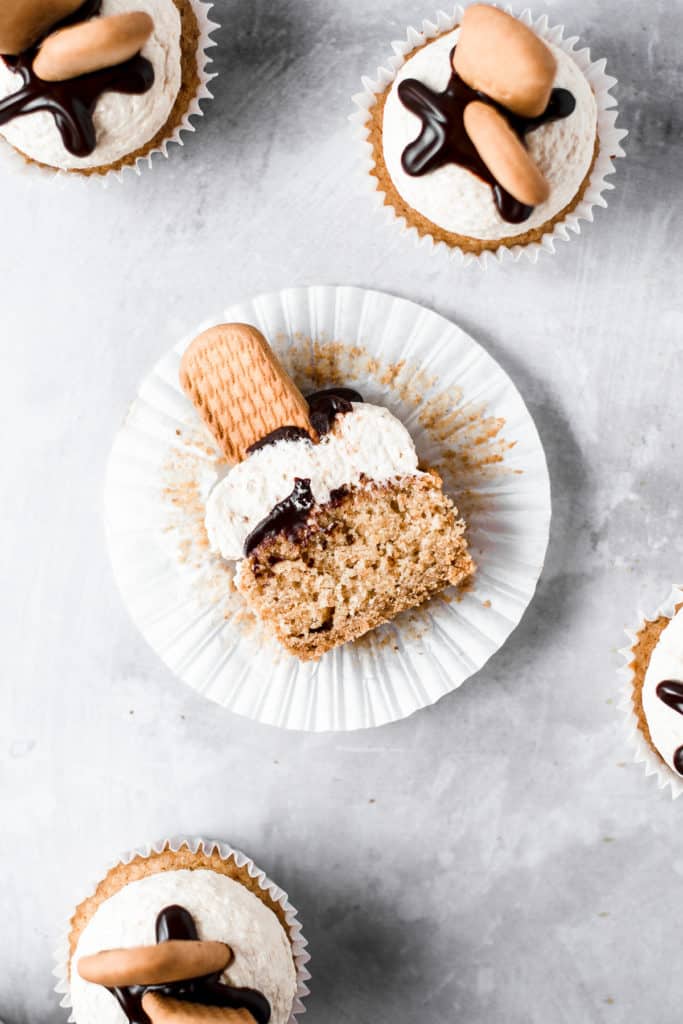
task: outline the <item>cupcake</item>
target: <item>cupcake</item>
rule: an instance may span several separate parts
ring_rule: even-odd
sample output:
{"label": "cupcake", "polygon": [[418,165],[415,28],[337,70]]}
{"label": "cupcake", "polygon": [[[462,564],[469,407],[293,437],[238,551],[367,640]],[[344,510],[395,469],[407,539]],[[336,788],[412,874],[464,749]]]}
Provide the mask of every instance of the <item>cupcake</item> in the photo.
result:
{"label": "cupcake", "polygon": [[426,25],[424,34],[411,31],[391,70],[382,69],[378,81],[356,100],[362,110],[362,135],[372,151],[368,170],[384,203],[416,233],[474,258],[489,251],[536,250],[558,235],[566,237],[565,225],[577,230],[578,217],[588,215],[591,203],[598,201],[604,175],[614,170],[609,157],[622,154],[618,141],[624,133],[614,130],[615,114],[601,110],[614,102],[606,91],[614,83],[588,61],[585,50],[575,55],[561,39],[561,30],[549,32],[545,19],[533,26],[491,5],[475,4],[451,18],[441,17],[439,26]]}
{"label": "cupcake", "polygon": [[211,492],[206,508],[206,529],[212,549],[237,566],[234,585],[287,651],[305,662],[357,638],[453,585],[463,584],[475,571],[465,537],[465,527],[436,472],[420,468],[413,440],[401,422],[382,406],[365,403],[359,393],[341,386],[302,396],[259,330],[244,324],[226,324],[208,329],[190,344],[180,363],[180,383],[233,466]]}
{"label": "cupcake", "polygon": [[676,586],[666,603],[659,608],[653,617],[644,619],[636,632],[629,634],[633,644],[625,653],[629,661],[626,706],[632,724],[638,761],[644,760],[649,774],[657,774],[662,788],[670,784],[674,797],[683,792],[683,592]]}
{"label": "cupcake", "polygon": [[197,99],[207,97],[204,48],[208,43],[207,7],[199,0],[20,0],[2,5],[0,16],[0,136],[29,164],[82,175],[102,175],[134,165],[177,138],[191,115],[201,113]]}
{"label": "cupcake", "polygon": [[62,981],[57,990],[67,992],[63,1005],[72,1006],[71,1020],[81,1024],[152,1024],[211,1021],[241,1024],[287,1024],[302,1007],[299,997],[306,994],[305,944],[293,909],[284,895],[246,857],[220,844],[185,841],[179,844],[164,843],[119,862],[77,908],[71,920],[66,951],[56,972]]}

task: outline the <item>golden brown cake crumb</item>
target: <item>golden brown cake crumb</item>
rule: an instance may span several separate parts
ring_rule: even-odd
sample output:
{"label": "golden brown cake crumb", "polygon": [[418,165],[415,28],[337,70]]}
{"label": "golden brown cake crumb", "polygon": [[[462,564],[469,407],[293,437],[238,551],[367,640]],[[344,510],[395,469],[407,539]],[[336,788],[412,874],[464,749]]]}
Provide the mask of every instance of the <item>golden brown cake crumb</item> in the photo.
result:
{"label": "golden brown cake crumb", "polygon": [[293,539],[282,533],[263,541],[243,563],[237,587],[252,608],[270,626],[283,646],[302,660],[310,660],[343,643],[352,641],[411,607],[418,606],[448,586],[461,584],[475,572],[464,535],[465,527],[450,499],[443,492],[439,475],[432,473],[386,484],[374,483],[349,490],[340,498],[314,510],[304,531]]}

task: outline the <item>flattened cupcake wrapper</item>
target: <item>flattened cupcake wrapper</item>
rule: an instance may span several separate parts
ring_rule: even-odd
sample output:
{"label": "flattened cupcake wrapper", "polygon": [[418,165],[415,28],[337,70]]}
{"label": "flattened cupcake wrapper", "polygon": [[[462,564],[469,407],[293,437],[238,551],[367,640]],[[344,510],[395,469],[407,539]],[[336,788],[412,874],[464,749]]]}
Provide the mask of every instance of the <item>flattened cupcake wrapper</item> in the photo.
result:
{"label": "flattened cupcake wrapper", "polygon": [[[116,582],[134,623],[174,674],[206,698],[235,713],[281,728],[321,732],[376,727],[405,717],[449,694],[488,661],[517,625],[533,595],[545,559],[551,511],[548,469],[537,429],[513,383],[483,348],[454,324],[422,306],[378,292],[352,287],[308,286],[267,294],[229,307],[176,344],[144,379],[113,444],[106,475],[104,511],[107,542]],[[179,382],[178,369],[184,348],[201,330],[220,322],[249,323],[260,329],[304,393],[342,382],[359,390],[369,401],[389,407],[410,431],[423,464],[437,468],[468,522],[468,536],[478,571],[470,588],[460,592],[451,591],[315,661],[301,662],[279,646],[231,584],[235,569],[210,550],[204,526],[206,500],[225,463]]]}
{"label": "flattened cupcake wrapper", "polygon": [[[422,234],[390,205],[385,205],[385,195],[378,180],[372,173],[374,167],[373,148],[369,138],[371,112],[377,101],[394,80],[409,53],[424,43],[456,28],[464,14],[464,7],[458,4],[451,16],[439,10],[434,21],[424,20],[421,30],[410,26],[405,39],[391,43],[394,55],[378,68],[374,79],[362,77],[363,91],[352,98],[358,110],[350,116],[361,153],[362,180],[374,198],[375,205],[390,225],[398,220],[402,232],[418,246],[446,256],[464,266],[476,263],[485,269],[491,262],[518,261],[523,255],[534,264],[542,252],[554,254],[557,240],[570,240],[571,234],[580,234],[582,221],[592,221],[594,206],[607,207],[607,201],[603,193],[615,187],[606,177],[616,172],[613,159],[626,156],[620,143],[628,133],[616,126],[617,100],[610,94],[618,79],[605,74],[606,60],[591,61],[589,48],[576,49],[578,37],[564,38],[564,25],[550,27],[545,14],[535,20],[528,8],[518,18],[533,29],[541,38],[561,48],[569,54],[591,84],[597,104],[599,151],[584,195],[575,208],[542,237],[540,241],[514,246],[501,245],[495,250],[486,250],[479,254],[466,251],[426,234]],[[505,12],[515,14],[510,7],[505,6]]]}
{"label": "flattened cupcake wrapper", "polygon": [[152,167],[153,158],[158,155],[168,158],[170,144],[184,145],[183,133],[197,131],[191,118],[204,117],[201,101],[214,99],[208,85],[219,73],[207,71],[212,59],[206,51],[215,46],[212,33],[221,26],[210,18],[214,0],[191,0],[199,30],[199,37],[197,45],[197,68],[199,86],[181,121],[160,145],[134,162],[115,170],[85,174],[42,165],[26,158],[9,144],[4,138],[0,136],[0,168],[19,175],[30,175],[34,178],[50,178],[62,185],[68,182],[70,187],[93,187],[91,183],[107,187],[114,181],[121,182],[131,174],[140,176],[144,167]]}
{"label": "flattened cupcake wrapper", "polygon": [[[108,865],[103,877],[114,867],[127,864],[139,857],[147,858],[169,849],[176,853],[185,847],[195,854],[200,850],[207,855],[217,852],[223,861],[233,860],[241,868],[246,867],[250,876],[258,882],[260,888],[268,893],[273,902],[278,903],[284,912],[296,970],[297,990],[288,1024],[295,1024],[296,1017],[306,1012],[303,1001],[309,993],[308,982],[310,974],[306,966],[310,959],[297,911],[290,902],[287,894],[273,882],[245,854],[226,843],[202,837],[177,836],[165,839],[127,851]],[[69,974],[69,940],[70,928],[66,929],[54,953],[56,964],[52,974],[57,978],[54,990],[62,996],[60,1006],[71,1009]],[[101,879],[97,879],[86,887],[73,906],[77,906],[84,900],[94,893]],[[76,1023],[71,1012],[67,1021]]]}
{"label": "flattened cupcake wrapper", "polygon": [[624,658],[624,664],[618,671],[623,683],[619,705],[619,710],[625,714],[625,729],[628,743],[633,753],[634,762],[644,764],[646,776],[656,776],[658,789],[670,789],[672,799],[676,799],[683,794],[683,779],[679,776],[664,762],[647,741],[640,728],[633,704],[633,675],[630,665],[633,659],[632,647],[646,622],[655,620],[661,616],[672,618],[676,607],[683,599],[683,585],[672,584],[670,594],[652,613],[646,614],[639,611],[639,626],[625,630],[630,644],[617,652]]}

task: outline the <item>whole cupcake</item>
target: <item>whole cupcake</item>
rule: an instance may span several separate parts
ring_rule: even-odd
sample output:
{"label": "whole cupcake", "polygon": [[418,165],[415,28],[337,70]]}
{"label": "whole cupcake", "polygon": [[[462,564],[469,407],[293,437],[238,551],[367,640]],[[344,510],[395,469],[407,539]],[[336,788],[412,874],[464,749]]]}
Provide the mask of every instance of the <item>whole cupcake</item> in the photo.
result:
{"label": "whole cupcake", "polygon": [[165,842],[152,851],[142,851],[112,868],[90,896],[78,906],[71,920],[67,950],[58,970],[66,997],[62,1004],[72,1006],[71,1020],[81,1024],[160,1024],[167,1022],[212,1021],[239,1024],[287,1024],[301,1007],[299,996],[306,994],[305,946],[295,914],[286,897],[246,857],[218,844],[193,841],[174,846]]}
{"label": "whole cupcake", "polygon": [[89,175],[120,171],[179,139],[180,130],[189,126],[189,116],[201,113],[198,100],[208,96],[205,48],[209,43],[208,5],[197,0],[15,0],[0,6],[0,136],[28,163],[61,171]]}
{"label": "whole cupcake", "polygon": [[651,617],[644,617],[638,629],[629,634],[632,644],[624,653],[628,661],[628,679],[624,705],[630,716],[638,760],[644,761],[649,774],[656,774],[662,788],[669,785],[675,798],[683,792],[683,589],[674,586],[668,599]]}
{"label": "whole cupcake", "polygon": [[386,206],[420,235],[471,256],[526,248],[535,252],[552,237],[567,237],[566,226],[578,231],[578,217],[590,215],[590,205],[600,199],[604,176],[613,170],[610,156],[623,155],[618,141],[625,133],[614,129],[615,113],[605,109],[614,103],[607,90],[615,83],[582,52],[576,55],[561,41],[562,31],[549,32],[545,20],[532,26],[490,5],[475,4],[449,18],[442,16],[439,25],[426,25],[422,35],[412,30],[400,53],[359,98],[363,135],[371,149],[370,172]]}

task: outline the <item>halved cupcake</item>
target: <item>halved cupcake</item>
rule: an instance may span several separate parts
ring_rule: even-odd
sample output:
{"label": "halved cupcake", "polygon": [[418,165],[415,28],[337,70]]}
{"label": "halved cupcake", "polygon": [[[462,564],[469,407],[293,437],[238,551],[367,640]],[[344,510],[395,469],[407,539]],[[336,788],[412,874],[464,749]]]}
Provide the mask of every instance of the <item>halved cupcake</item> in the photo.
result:
{"label": "halved cupcake", "polygon": [[465,528],[437,473],[419,467],[414,444],[407,430],[386,408],[365,403],[357,392],[342,387],[302,397],[261,334],[252,326],[233,324],[212,328],[190,344],[181,361],[181,383],[233,466],[208,497],[206,527],[213,549],[237,564],[236,587],[289,652],[306,661],[358,637],[448,587],[464,583],[475,571],[465,537]]}

